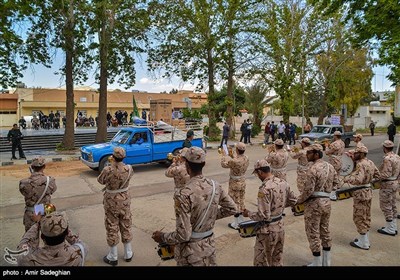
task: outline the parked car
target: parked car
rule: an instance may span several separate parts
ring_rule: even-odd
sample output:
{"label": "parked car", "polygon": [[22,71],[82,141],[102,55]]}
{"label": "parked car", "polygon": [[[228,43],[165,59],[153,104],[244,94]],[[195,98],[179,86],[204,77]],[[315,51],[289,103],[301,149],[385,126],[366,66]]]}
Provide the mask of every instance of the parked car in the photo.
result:
{"label": "parked car", "polygon": [[[345,144],[346,149],[350,144],[354,137],[354,133],[353,131],[349,132],[345,132],[344,129],[342,125],[315,125],[310,132],[306,134],[302,134],[299,136],[300,140],[305,137],[308,137],[311,141],[313,143],[322,143],[325,141],[332,141],[334,132],[336,131],[340,131],[342,133],[342,137],[341,137]],[[321,146],[325,147],[324,145]]]}
{"label": "parked car", "polygon": [[[180,150],[186,137],[186,131],[178,129],[169,125],[164,127],[150,126],[141,126],[123,127],[113,138],[110,142],[106,143],[88,145],[81,147],[81,161],[86,165],[92,169],[101,171],[105,166],[110,164],[108,158],[112,155],[114,147],[121,146],[126,150],[126,157],[123,162],[130,165],[138,164],[153,163],[155,162],[168,164],[172,162],[168,158],[169,153],[176,155]],[[203,134],[202,130],[194,130],[194,138],[191,145],[203,148]],[[138,144],[135,140],[141,137],[144,141]]]}

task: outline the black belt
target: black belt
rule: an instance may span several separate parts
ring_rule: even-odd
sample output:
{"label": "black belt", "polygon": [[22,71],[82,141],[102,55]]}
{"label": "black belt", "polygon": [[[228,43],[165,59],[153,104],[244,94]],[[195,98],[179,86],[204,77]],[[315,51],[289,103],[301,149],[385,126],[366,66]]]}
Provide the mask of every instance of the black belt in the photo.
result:
{"label": "black belt", "polygon": [[258,222],[260,223],[260,227],[261,226],[273,223],[282,219],[282,216],[279,216],[279,217],[271,219],[270,221],[262,221]]}

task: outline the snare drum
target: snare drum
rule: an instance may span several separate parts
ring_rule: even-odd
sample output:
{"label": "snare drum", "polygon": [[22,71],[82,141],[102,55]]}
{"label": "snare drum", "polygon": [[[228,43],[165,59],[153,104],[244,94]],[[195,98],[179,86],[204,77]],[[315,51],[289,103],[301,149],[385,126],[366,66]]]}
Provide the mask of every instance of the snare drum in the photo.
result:
{"label": "snare drum", "polygon": [[159,245],[158,243],[158,248],[157,252],[158,254],[162,260],[166,260],[173,259],[174,257],[174,251],[175,245],[171,245],[164,243],[160,243]]}
{"label": "snare drum", "polygon": [[249,237],[255,236],[256,234],[256,228],[259,222],[251,220],[243,222],[242,222],[238,224],[239,229],[238,229],[240,236],[244,238]]}
{"label": "snare drum", "polygon": [[342,200],[347,199],[351,197],[352,197],[351,192],[349,191],[340,191],[342,192],[337,192],[337,200]]}
{"label": "snare drum", "polygon": [[293,211],[294,216],[299,216],[304,214],[304,204],[302,203],[303,204],[299,204],[295,205],[292,209],[292,213]]}

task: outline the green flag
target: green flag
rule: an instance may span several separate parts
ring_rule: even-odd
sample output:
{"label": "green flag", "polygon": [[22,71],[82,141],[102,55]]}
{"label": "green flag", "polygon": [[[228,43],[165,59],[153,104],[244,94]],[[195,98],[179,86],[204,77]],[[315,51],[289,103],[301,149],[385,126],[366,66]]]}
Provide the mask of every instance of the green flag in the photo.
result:
{"label": "green flag", "polygon": [[133,116],[135,116],[139,117],[139,112],[136,104],[135,97],[133,94]]}

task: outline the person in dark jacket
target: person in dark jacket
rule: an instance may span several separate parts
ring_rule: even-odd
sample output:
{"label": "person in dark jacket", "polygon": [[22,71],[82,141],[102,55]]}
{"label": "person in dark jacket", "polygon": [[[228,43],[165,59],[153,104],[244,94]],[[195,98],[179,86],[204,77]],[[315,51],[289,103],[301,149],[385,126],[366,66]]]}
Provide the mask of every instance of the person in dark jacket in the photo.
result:
{"label": "person in dark jacket", "polygon": [[394,137],[396,133],[396,127],[393,122],[392,120],[391,123],[388,127],[387,133],[389,137],[389,139],[390,141],[394,142]]}
{"label": "person in dark jacket", "polygon": [[8,132],[7,139],[9,142],[9,144],[12,144],[12,156],[11,160],[17,159],[15,155],[15,152],[18,147],[19,155],[19,159],[26,159],[26,158],[23,151],[21,143],[21,139],[23,139],[23,136],[17,124],[13,124],[13,128]]}
{"label": "person in dark jacket", "polygon": [[223,128],[223,133],[220,146],[222,149],[223,144],[227,145],[227,143],[228,141],[230,128],[228,124],[225,121]]}

